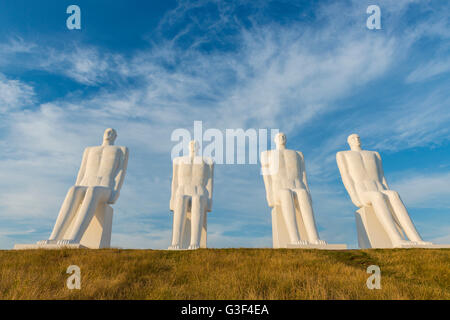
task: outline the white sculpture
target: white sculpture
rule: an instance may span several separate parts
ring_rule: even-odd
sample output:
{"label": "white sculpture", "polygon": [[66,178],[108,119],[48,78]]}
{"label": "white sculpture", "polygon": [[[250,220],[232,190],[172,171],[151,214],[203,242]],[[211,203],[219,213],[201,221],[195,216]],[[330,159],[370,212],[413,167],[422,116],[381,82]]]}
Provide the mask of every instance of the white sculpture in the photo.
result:
{"label": "white sculpture", "polygon": [[35,245],[16,245],[15,249],[38,248],[42,247],[47,248],[69,247],[106,248],[110,247],[113,211],[110,205],[115,203],[119,196],[126,172],[129,152],[127,148],[113,145],[117,135],[116,131],[110,128],[105,130],[102,146],[89,147],[85,149],[81,165],[75,185],[69,189],[61,208],[49,240],[40,241]]}
{"label": "white sculpture", "polygon": [[273,248],[285,248],[287,247],[308,248],[345,249],[346,245],[329,245],[324,241],[319,239],[314,218],[311,198],[306,176],[304,157],[302,152],[286,149],[286,137],[284,133],[280,133],[275,136],[276,150],[262,151],[261,158],[262,170],[268,205],[272,208],[272,221],[273,243]]}
{"label": "white sculpture", "polygon": [[386,248],[420,246],[430,246],[432,242],[424,242],[418,233],[398,193],[389,189],[383,171],[381,158],[378,152],[362,150],[359,135],[351,134],[347,140],[351,150],[338,152],[336,157],[341,176],[346,189],[354,205],[360,208],[356,213],[359,248]]}
{"label": "white sculpture", "polygon": [[212,204],[214,164],[211,158],[197,156],[198,146],[195,141],[191,141],[189,145],[189,156],[180,157],[173,159],[173,173],[170,204],[170,210],[174,213],[173,222],[173,235],[170,250],[206,248],[207,232],[207,212],[211,212]]}

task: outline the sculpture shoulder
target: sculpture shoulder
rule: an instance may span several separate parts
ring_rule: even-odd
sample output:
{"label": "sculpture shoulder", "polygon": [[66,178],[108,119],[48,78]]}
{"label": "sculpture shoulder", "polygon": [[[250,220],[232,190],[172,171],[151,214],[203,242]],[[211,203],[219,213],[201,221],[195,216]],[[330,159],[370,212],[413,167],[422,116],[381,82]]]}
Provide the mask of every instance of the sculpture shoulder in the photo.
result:
{"label": "sculpture shoulder", "polygon": [[374,154],[379,158],[381,159],[380,153],[377,151],[369,151]]}
{"label": "sculpture shoulder", "polygon": [[296,151],[296,152],[300,157],[303,161],[304,160],[304,156],[302,152],[300,151]]}
{"label": "sculpture shoulder", "polygon": [[349,150],[345,150],[347,151],[340,151],[335,154],[338,156],[343,156],[353,151]]}
{"label": "sculpture shoulder", "polygon": [[85,152],[89,152],[96,149],[100,149],[102,147],[98,146],[90,146],[85,148]]}
{"label": "sculpture shoulder", "polygon": [[363,150],[359,153],[362,155],[366,157],[375,157],[381,160],[381,158],[380,154],[376,151],[367,150]]}
{"label": "sculpture shoulder", "polygon": [[304,159],[303,154],[302,152],[295,150],[289,149],[285,149],[283,150],[278,150],[278,152],[286,157],[298,157],[302,160]]}
{"label": "sculpture shoulder", "polygon": [[128,147],[124,146],[119,146],[118,149],[119,147],[124,154],[128,154],[129,152],[129,151]]}
{"label": "sculpture shoulder", "polygon": [[87,156],[91,153],[94,152],[101,152],[102,148],[101,146],[89,146],[84,149],[84,155]]}
{"label": "sculpture shoulder", "polygon": [[129,152],[129,149],[127,147],[123,146],[111,146],[112,148],[116,150],[120,150],[121,152],[124,156],[128,156]]}
{"label": "sculpture shoulder", "polygon": [[336,153],[336,158],[339,159],[344,159],[349,155],[355,152],[356,151],[347,150],[345,151],[340,151]]}

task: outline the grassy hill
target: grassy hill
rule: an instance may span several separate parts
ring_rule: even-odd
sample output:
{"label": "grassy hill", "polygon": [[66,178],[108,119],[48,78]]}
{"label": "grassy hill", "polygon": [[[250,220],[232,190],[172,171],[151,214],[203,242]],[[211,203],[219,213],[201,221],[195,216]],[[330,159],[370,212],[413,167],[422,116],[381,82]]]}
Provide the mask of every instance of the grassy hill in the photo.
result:
{"label": "grassy hill", "polygon": [[[193,251],[122,250],[109,248],[108,250],[0,251],[0,299],[450,299],[450,249],[435,250],[423,249],[327,251],[313,250],[231,249],[208,249]],[[381,290],[368,290],[365,281],[370,275],[366,273],[366,268],[373,263],[381,268]],[[78,265],[81,269],[81,290],[69,290],[66,286],[68,265]]]}

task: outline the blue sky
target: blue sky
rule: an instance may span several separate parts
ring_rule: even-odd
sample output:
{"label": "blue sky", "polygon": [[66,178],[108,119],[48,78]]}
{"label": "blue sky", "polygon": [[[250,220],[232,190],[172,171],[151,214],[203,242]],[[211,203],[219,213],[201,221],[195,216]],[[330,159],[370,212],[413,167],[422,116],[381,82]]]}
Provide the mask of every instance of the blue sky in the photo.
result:
{"label": "blue sky", "polygon": [[[113,127],[118,131],[117,145],[127,145],[130,150],[129,168],[119,201],[115,205],[112,245],[127,248],[166,248],[170,243],[172,221],[169,206],[171,170],[170,150],[176,144],[169,139],[172,131],[178,128],[192,129],[195,120],[202,120],[204,129],[276,128],[287,133],[288,148],[304,152],[315,214],[321,238],[331,243],[347,243],[351,248],[357,245],[353,206],[341,182],[335,159],[336,152],[347,149],[346,138],[352,132],[360,133],[364,149],[379,150],[384,162],[385,174],[392,189],[399,191],[420,233],[426,241],[450,243],[450,3],[446,1],[242,1],[108,1],[17,0],[0,2],[0,248],[9,249],[16,243],[27,243],[48,238],[65,194],[75,180],[85,146],[100,144],[104,128]],[[214,208],[208,219],[209,247],[271,247],[271,218],[258,165],[216,165]],[[366,9],[372,3],[381,7],[382,30],[368,30]],[[66,8],[72,4],[81,6],[82,30],[68,30]]]}

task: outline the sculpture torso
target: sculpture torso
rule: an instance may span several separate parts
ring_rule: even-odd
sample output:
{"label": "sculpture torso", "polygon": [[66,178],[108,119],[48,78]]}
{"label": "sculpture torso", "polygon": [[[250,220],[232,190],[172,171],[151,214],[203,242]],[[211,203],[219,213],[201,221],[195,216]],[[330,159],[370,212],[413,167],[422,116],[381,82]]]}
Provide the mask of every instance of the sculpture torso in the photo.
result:
{"label": "sculpture torso", "polygon": [[121,158],[125,153],[125,147],[113,146],[99,146],[95,147],[86,148],[85,171],[84,175],[79,183],[82,186],[100,186],[114,188],[115,184],[115,178],[118,172],[122,168],[119,168]]}
{"label": "sculpture torso", "polygon": [[[299,153],[293,150],[283,149],[279,150],[270,150],[267,154],[267,158],[269,166],[272,189],[272,193],[275,195],[275,199],[277,200],[278,189],[306,189],[302,179],[303,175],[302,162],[303,160],[299,154]],[[277,162],[278,164],[278,170],[277,167]]]}
{"label": "sculpture torso", "polygon": [[347,173],[351,178],[353,180],[356,191],[358,194],[369,191],[379,191],[386,190],[382,182],[383,178],[381,163],[376,152],[363,150],[361,151],[345,151],[341,152],[346,161],[347,169]]}
{"label": "sculpture torso", "polygon": [[205,159],[197,156],[194,158],[188,157],[181,157],[174,160],[178,168],[178,173],[176,178],[177,180],[177,188],[176,193],[180,195],[203,195],[208,196],[209,194],[206,186],[211,175],[209,164],[209,159]]}

